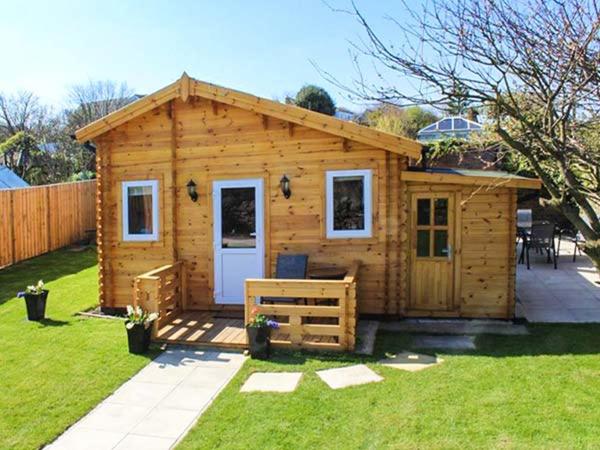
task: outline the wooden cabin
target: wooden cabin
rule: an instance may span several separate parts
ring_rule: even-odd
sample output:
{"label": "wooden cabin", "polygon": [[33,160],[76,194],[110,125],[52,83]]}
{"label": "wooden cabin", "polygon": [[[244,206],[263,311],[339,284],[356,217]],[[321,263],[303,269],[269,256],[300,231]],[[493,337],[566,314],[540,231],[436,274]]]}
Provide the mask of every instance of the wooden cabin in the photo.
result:
{"label": "wooden cabin", "polygon": [[[495,172],[462,171],[449,169],[415,170],[409,167],[421,157],[421,145],[415,141],[300,108],[195,80],[185,74],[177,81],[77,131],[79,142],[93,141],[97,150],[97,220],[101,308],[111,310],[136,302],[161,313],[155,336],[168,341],[208,342],[235,345],[244,337],[242,314],[247,297],[246,317],[257,297],[277,294],[305,299],[298,305],[265,306],[264,312],[290,317],[283,329],[291,342],[300,345],[310,333],[325,336],[312,342],[352,348],[357,315],[512,319],[515,311],[515,224],[517,188],[539,188],[539,181]],[[340,280],[272,280],[278,254],[307,254],[309,273],[329,268],[346,270]],[[306,317],[320,314],[338,317],[338,325],[312,323]],[[325,298],[329,296],[340,299],[333,306],[307,302],[305,298]]]}

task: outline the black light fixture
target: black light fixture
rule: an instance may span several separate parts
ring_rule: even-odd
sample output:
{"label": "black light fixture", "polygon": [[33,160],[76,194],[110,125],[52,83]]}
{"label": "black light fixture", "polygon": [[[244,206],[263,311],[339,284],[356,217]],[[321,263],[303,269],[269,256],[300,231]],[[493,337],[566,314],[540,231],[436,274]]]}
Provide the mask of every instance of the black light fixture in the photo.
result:
{"label": "black light fixture", "polygon": [[281,179],[280,182],[280,187],[283,194],[286,199],[288,199],[291,195],[290,185],[290,181],[288,177],[284,174]]}
{"label": "black light fixture", "polygon": [[198,194],[196,190],[196,184],[191,178],[187,185],[186,184],[188,194],[190,198],[195,203],[198,199]]}

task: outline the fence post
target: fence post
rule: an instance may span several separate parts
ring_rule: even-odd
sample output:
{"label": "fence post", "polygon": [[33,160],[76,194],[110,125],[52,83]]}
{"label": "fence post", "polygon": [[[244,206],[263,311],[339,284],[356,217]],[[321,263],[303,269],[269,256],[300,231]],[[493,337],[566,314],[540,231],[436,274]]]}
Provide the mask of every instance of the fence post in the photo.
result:
{"label": "fence post", "polygon": [[9,196],[10,212],[9,216],[10,224],[10,229],[11,251],[11,265],[17,263],[16,254],[16,247],[15,240],[16,242],[15,232],[15,228],[14,205],[14,190],[9,190]]}
{"label": "fence post", "polygon": [[50,187],[45,187],[46,195],[46,200],[45,204],[46,208],[46,227],[47,239],[46,243],[47,247],[46,251],[48,252],[52,250],[51,225],[51,219],[50,196]]}

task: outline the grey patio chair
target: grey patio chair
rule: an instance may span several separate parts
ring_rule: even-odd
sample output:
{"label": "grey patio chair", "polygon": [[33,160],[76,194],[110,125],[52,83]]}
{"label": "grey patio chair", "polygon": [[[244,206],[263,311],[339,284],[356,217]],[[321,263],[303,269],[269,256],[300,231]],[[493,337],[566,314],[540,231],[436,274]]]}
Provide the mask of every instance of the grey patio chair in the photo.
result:
{"label": "grey patio chair", "polygon": [[[552,223],[541,223],[537,224],[532,224],[531,233],[527,241],[526,253],[527,269],[530,269],[530,263],[529,250],[534,249],[539,252],[546,252],[547,256],[547,262],[553,262],[554,266],[554,269],[557,269],[557,254],[555,244],[555,225]],[[551,252],[552,254],[552,260],[551,257]]]}
{"label": "grey patio chair", "polygon": [[[277,258],[275,278],[278,279],[306,279],[308,264],[308,255],[300,254],[278,254]],[[297,304],[301,299],[297,298],[279,297],[261,297],[261,303],[266,303],[273,304],[277,303],[290,304]],[[306,304],[306,299],[304,299],[304,304]]]}

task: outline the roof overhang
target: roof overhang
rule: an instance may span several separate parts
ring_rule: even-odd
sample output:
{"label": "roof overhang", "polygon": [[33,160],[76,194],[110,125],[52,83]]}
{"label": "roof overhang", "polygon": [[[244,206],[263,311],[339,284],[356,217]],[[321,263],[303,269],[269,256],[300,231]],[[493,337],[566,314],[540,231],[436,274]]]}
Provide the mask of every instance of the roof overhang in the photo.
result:
{"label": "roof overhang", "polygon": [[495,172],[489,175],[469,175],[460,173],[459,171],[444,173],[428,171],[402,171],[400,176],[403,181],[430,183],[439,184],[451,184],[481,186],[501,188],[500,187],[530,189],[540,189],[542,185],[541,180],[517,176],[507,173],[501,173]]}
{"label": "roof overhang", "polygon": [[83,142],[91,140],[132,119],[176,98],[186,101],[191,96],[196,96],[237,107],[322,131],[331,134],[417,159],[421,156],[422,145],[415,141],[399,136],[295,106],[281,103],[242,92],[193,79],[184,73],[179,80],[112,113],[76,131],[75,135],[78,141]]}

